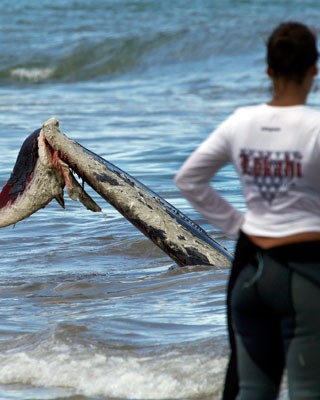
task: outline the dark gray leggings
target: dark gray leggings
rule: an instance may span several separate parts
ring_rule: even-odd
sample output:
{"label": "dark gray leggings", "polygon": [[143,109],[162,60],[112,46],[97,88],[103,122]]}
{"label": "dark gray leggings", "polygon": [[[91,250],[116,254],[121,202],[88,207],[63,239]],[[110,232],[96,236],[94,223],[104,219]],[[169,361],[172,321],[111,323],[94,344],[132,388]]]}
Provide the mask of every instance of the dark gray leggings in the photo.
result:
{"label": "dark gray leggings", "polygon": [[320,400],[320,286],[309,279],[279,263],[266,254],[258,253],[259,259],[256,265],[247,264],[239,274],[232,291],[231,300],[232,319],[236,337],[237,355],[240,390],[236,400],[271,400],[277,398],[282,377],[285,368],[287,369],[290,400]]}

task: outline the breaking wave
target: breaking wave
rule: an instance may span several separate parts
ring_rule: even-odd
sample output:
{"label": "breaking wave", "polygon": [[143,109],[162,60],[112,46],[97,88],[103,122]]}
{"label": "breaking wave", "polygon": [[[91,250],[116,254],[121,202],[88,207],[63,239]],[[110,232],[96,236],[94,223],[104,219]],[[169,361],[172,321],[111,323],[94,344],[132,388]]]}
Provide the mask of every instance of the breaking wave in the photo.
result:
{"label": "breaking wave", "polygon": [[21,64],[10,66],[0,72],[0,81],[9,83],[26,82],[36,83],[50,81],[72,82],[95,79],[129,73],[143,71],[156,66],[166,66],[176,63],[187,61],[192,57],[206,57],[206,52],[201,50],[194,37],[194,43],[189,43],[189,30],[183,30],[176,32],[160,32],[151,37],[138,36],[134,37],[107,38],[98,43],[87,42],[70,49],[68,54],[61,54],[55,49],[54,54],[48,55],[39,54],[30,56],[30,60],[26,59]]}
{"label": "breaking wave", "polygon": [[97,345],[80,345],[78,337],[73,344],[72,338],[85,333],[85,327],[68,326],[64,325],[59,332],[53,332],[45,338],[40,335],[28,337],[28,341],[13,350],[2,351],[0,358],[0,391],[18,382],[22,385],[44,388],[56,387],[67,394],[94,397],[148,399],[177,399],[198,398],[204,400],[220,392],[226,363],[226,357],[201,354],[197,353],[197,347],[186,352],[182,349],[175,348],[141,354],[129,348],[112,348],[105,343]]}
{"label": "breaking wave", "polygon": [[30,67],[32,68],[18,68],[12,69],[10,73],[11,77],[12,78],[21,81],[40,82],[44,81],[53,76],[54,72],[54,68],[34,68]]}

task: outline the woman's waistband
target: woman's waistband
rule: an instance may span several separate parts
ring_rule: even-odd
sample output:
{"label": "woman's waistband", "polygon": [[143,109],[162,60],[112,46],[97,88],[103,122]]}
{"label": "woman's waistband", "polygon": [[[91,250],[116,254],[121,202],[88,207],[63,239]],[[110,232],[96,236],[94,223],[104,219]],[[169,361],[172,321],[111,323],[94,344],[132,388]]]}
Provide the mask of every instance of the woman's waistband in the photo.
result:
{"label": "woman's waistband", "polygon": [[320,285],[320,241],[309,241],[283,245],[267,249],[260,248],[252,242],[250,240],[247,235],[241,233],[238,241],[234,263],[233,283],[240,271],[248,262],[258,266],[257,257],[258,252],[263,257],[269,257],[280,265],[286,267],[312,281],[318,285]]}
{"label": "woman's waistband", "polygon": [[[288,262],[292,261],[299,262],[313,262],[320,261],[320,240],[298,242],[290,244],[286,244],[266,249],[261,248],[253,243],[250,239],[245,233],[241,232],[239,239],[240,242],[246,243],[245,247],[255,253],[258,252],[264,254],[268,254],[272,258],[277,259]],[[250,245],[247,243],[250,242]]]}

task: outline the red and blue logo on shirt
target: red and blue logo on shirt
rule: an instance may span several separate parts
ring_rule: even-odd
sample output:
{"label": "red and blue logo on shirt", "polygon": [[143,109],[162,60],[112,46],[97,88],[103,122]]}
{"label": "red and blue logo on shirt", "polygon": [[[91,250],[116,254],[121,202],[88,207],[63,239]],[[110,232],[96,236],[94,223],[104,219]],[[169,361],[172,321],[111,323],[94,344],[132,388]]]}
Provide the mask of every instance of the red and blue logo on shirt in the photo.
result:
{"label": "red and blue logo on shirt", "polygon": [[283,194],[287,194],[295,179],[302,177],[302,163],[301,165],[302,156],[300,152],[296,151],[267,151],[248,149],[241,149],[240,154],[240,170],[246,184],[255,186],[263,198],[269,202],[272,202],[276,196]]}

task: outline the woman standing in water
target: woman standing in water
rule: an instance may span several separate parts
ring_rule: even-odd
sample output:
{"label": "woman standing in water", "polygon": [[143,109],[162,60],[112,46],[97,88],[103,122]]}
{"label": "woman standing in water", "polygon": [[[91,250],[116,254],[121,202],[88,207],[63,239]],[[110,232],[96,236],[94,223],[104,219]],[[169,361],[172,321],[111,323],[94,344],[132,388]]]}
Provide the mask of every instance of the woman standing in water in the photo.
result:
{"label": "woman standing in water", "polygon": [[[273,31],[267,42],[267,73],[273,83],[273,96],[269,103],[239,108],[213,132],[185,162],[176,177],[176,184],[187,199],[208,221],[228,235],[239,236],[228,291],[228,308],[229,326],[232,355],[224,391],[224,399],[253,400],[269,400],[277,398],[284,369],[288,371],[288,385],[291,400],[320,399],[320,235],[320,112],[307,106],[306,101],[316,75],[318,54],[315,34],[306,26],[296,22],[288,22],[280,25]],[[244,216],[216,192],[209,181],[219,169],[230,162],[234,165],[240,177],[247,209]]]}

